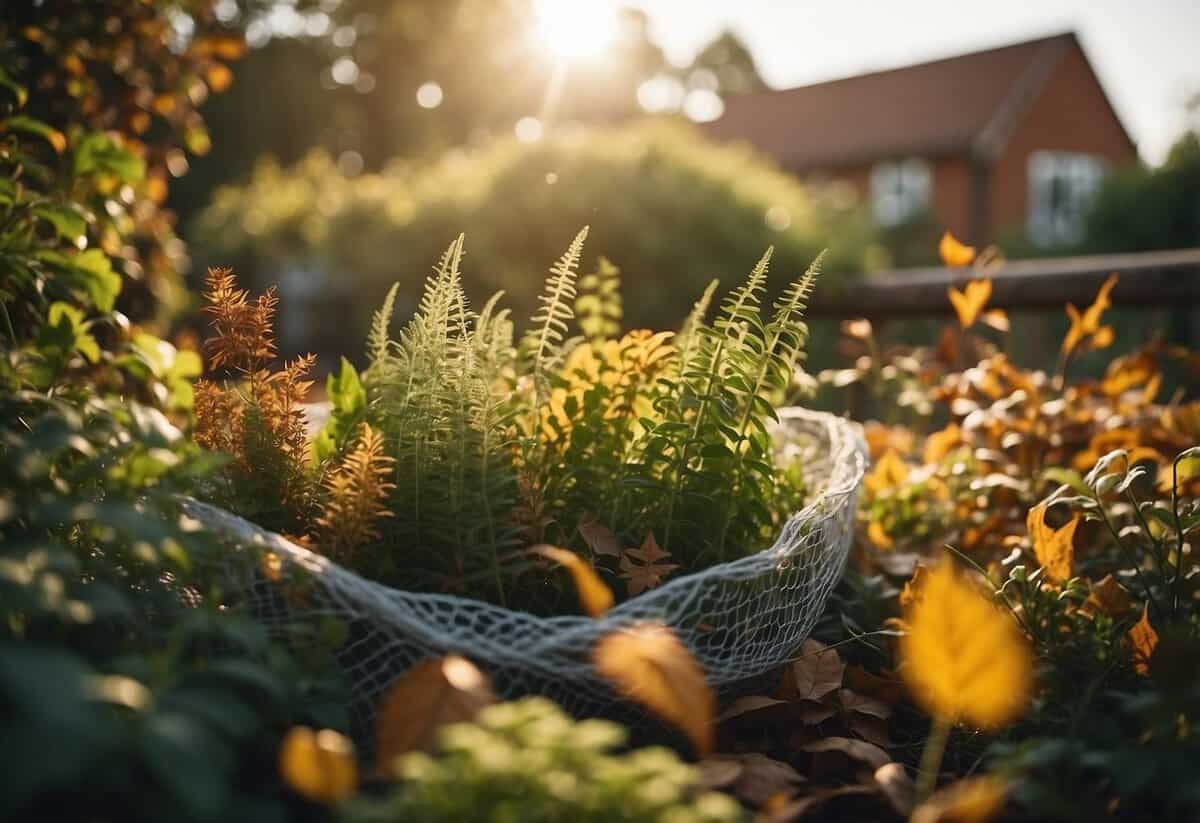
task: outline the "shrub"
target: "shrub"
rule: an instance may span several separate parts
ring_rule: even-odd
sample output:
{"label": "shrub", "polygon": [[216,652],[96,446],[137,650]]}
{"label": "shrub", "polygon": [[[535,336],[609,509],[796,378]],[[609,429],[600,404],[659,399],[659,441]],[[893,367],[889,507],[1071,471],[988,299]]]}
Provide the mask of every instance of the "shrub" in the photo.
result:
{"label": "shrub", "polygon": [[470,226],[471,255],[463,263],[464,284],[470,294],[504,290],[518,318],[532,314],[543,267],[581,225],[591,225],[593,241],[626,276],[626,314],[631,326],[666,328],[678,321],[680,295],[697,296],[713,276],[728,282],[762,251],[765,236],[775,247],[774,266],[797,274],[827,245],[826,269],[835,273],[863,270],[872,245],[865,222],[834,194],[808,189],[745,148],[716,146],[681,126],[650,122],[626,126],[554,133],[532,146],[506,140],[448,154],[430,168],[397,165],[382,174],[344,180],[326,155],[314,154],[291,170],[265,162],[243,188],[222,188],[190,232],[197,256],[233,265],[260,289],[294,269],[316,273],[325,289],[352,296],[365,328],[367,308],[377,305],[388,285],[400,279],[396,303],[404,311],[416,305],[422,283],[417,276],[463,226]]}
{"label": "shrub", "polygon": [[424,754],[405,755],[397,765],[404,782],[381,799],[365,799],[351,805],[342,818],[348,823],[370,823],[399,820],[442,821],[541,821],[545,823],[578,823],[624,821],[631,823],[715,823],[745,819],[738,803],[727,796],[700,792],[698,773],[669,750],[649,747],[624,754],[613,753],[627,740],[623,728],[603,720],[572,721],[547,700],[537,698],[483,708],[475,724],[451,725],[440,730],[441,750],[435,758]]}

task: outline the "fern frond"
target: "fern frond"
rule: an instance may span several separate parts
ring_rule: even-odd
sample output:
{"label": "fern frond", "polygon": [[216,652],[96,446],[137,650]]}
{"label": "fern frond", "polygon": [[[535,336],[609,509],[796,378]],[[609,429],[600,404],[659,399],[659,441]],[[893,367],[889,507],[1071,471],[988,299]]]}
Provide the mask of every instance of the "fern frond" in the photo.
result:
{"label": "fern frond", "polygon": [[396,298],[400,284],[396,281],[388,291],[383,303],[373,316],[367,343],[368,356],[372,365],[383,362],[388,358],[391,339],[389,329],[394,314]]}
{"label": "fern frond", "polygon": [[344,459],[340,467],[325,478],[324,489],[326,494],[321,513],[316,519],[315,541],[331,557],[345,562],[355,549],[370,540],[381,537],[376,524],[380,518],[392,516],[385,504],[393,485],[386,479],[391,475],[393,459],[385,454],[383,439],[378,431],[363,422],[357,443]]}
{"label": "fern frond", "polygon": [[548,373],[561,358],[562,348],[568,328],[567,324],[574,316],[573,305],[577,292],[575,285],[576,271],[589,228],[585,226],[576,236],[565,253],[551,269],[542,293],[538,298],[541,306],[531,319],[531,329],[523,342],[522,347],[528,359],[539,406],[548,383]]}

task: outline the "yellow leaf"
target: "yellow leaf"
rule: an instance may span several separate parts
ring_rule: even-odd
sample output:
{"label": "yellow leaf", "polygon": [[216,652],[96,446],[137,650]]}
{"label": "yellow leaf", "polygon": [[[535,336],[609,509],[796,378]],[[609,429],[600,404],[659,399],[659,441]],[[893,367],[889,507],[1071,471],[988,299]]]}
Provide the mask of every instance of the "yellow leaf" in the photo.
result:
{"label": "yellow leaf", "polygon": [[869,492],[875,495],[901,486],[907,479],[909,475],[909,467],[894,448],[889,450],[876,464],[872,471],[864,479],[864,484]]}
{"label": "yellow leaf", "polygon": [[1011,615],[1002,612],[973,585],[959,578],[952,564],[944,561],[923,575],[918,601],[904,613],[908,631],[900,641],[903,676],[918,703],[932,716],[948,722],[965,721],[983,728],[999,728],[1012,720],[1025,708],[1031,681],[1032,655],[1027,638],[1022,635]]}
{"label": "yellow leaf", "polygon": [[1095,338],[1090,345],[1094,348],[1105,348],[1113,342],[1113,331],[1111,327],[1101,327],[1100,323],[1103,313],[1112,306],[1110,295],[1118,280],[1118,274],[1111,274],[1101,287],[1093,303],[1082,313],[1072,304],[1068,304],[1066,310],[1072,324],[1063,342],[1062,351],[1068,354],[1090,337]]}
{"label": "yellow leaf", "polygon": [[566,568],[572,576],[580,602],[585,612],[592,617],[598,617],[613,605],[614,599],[612,592],[598,576],[591,565],[573,552],[568,550],[547,545],[533,547],[532,552],[551,560]]}
{"label": "yellow leaf", "polygon": [[1064,582],[1072,577],[1074,535],[1081,518],[1076,512],[1069,523],[1056,531],[1045,523],[1046,504],[1041,504],[1030,509],[1027,515],[1027,532],[1033,544],[1035,555],[1040,565],[1045,569],[1047,578],[1053,582],[1060,583]]}
{"label": "yellow leaf", "polygon": [[1148,603],[1143,609],[1143,614],[1140,620],[1128,631],[1128,637],[1132,647],[1135,670],[1140,674],[1145,675],[1149,674],[1149,664],[1158,642],[1158,635],[1148,620]]}
{"label": "yellow leaf", "polygon": [[893,539],[887,533],[882,524],[877,520],[872,520],[868,527],[867,534],[868,538],[875,547],[881,549],[889,549],[893,548],[895,544]]}
{"label": "yellow leaf", "polygon": [[1007,313],[1002,309],[990,309],[982,314],[982,322],[994,329],[1005,333],[1010,331],[1010,322]]}
{"label": "yellow leaf", "polygon": [[1003,809],[1006,800],[1007,786],[1001,778],[989,775],[960,781],[944,788],[933,795],[930,799],[915,810],[910,823],[985,823],[998,815]]}
{"label": "yellow leaf", "polygon": [[316,732],[306,727],[294,727],[285,735],[279,754],[279,771],[286,783],[299,794],[312,801],[328,805],[337,804],[354,793],[358,782],[357,766],[351,742],[344,736],[334,730],[326,729]]}
{"label": "yellow leaf", "polygon": [[945,231],[939,243],[939,254],[947,267],[962,267],[969,266],[976,258],[976,248],[962,243],[949,232]]}
{"label": "yellow leaf", "polygon": [[945,428],[928,436],[923,454],[923,461],[927,464],[940,464],[952,450],[963,442],[961,427],[956,423],[951,423]]}
{"label": "yellow leaf", "polygon": [[948,290],[949,298],[955,310],[962,328],[968,328],[974,324],[983,310],[992,293],[992,281],[987,279],[969,281],[962,291],[952,287]]}
{"label": "yellow leaf", "polygon": [[399,678],[386,692],[380,702],[376,720],[376,767],[380,773],[389,774],[397,756],[412,751],[431,752],[436,746],[437,732],[447,724],[471,721],[481,709],[496,701],[487,677],[467,659],[454,654],[443,658],[427,660],[419,663]]}
{"label": "yellow leaf", "polygon": [[715,710],[715,697],[706,682],[703,670],[688,650],[668,628],[659,625],[645,624],[610,634],[600,640],[594,651],[594,662],[598,671],[630,699],[639,703],[685,732],[701,755],[711,752],[713,745],[713,725]]}

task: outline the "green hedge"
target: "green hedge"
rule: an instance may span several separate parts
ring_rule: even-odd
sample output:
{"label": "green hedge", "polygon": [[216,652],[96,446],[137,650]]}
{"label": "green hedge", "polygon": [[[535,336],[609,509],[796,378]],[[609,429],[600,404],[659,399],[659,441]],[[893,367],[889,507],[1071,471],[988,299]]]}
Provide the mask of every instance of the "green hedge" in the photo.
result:
{"label": "green hedge", "polygon": [[[799,274],[822,248],[830,246],[823,288],[831,288],[840,273],[862,271],[879,253],[866,220],[843,189],[811,191],[746,148],[713,144],[692,130],[676,124],[648,121],[625,126],[583,130],[563,129],[532,145],[504,139],[475,149],[452,151],[424,169],[395,164],[387,172],[345,180],[327,155],[315,153],[290,170],[263,161],[247,185],[221,189],[190,231],[197,263],[232,265],[251,283],[262,287],[298,267],[328,280],[322,286],[348,297],[360,315],[356,327],[344,329],[350,341],[362,338],[367,314],[394,280],[401,280],[400,308],[414,305],[430,264],[464,226],[472,226],[464,272],[468,294],[477,299],[503,288],[517,317],[529,316],[547,265],[583,225],[591,225],[590,246],[622,269],[628,326],[672,327],[713,276],[732,284],[757,260],[766,244],[775,244],[774,268],[782,274]],[[587,258],[583,269],[594,267],[597,258]]]}

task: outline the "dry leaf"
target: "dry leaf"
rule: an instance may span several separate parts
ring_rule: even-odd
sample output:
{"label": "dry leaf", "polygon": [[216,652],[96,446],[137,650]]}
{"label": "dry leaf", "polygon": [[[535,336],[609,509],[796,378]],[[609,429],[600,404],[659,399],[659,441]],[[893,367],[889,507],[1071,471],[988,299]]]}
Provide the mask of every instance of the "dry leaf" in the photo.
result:
{"label": "dry leaf", "polygon": [[786,701],[760,695],[740,697],[727,707],[717,718],[718,723],[736,720],[748,721],[754,719],[756,715],[776,715],[782,707],[789,711],[793,704]]}
{"label": "dry leaf", "polygon": [[571,551],[547,545],[540,545],[530,549],[531,552],[551,560],[566,568],[572,577],[580,603],[586,613],[592,617],[599,617],[613,605],[614,597],[608,586],[602,581],[588,562]]}
{"label": "dry leaf", "polygon": [[920,599],[904,613],[909,631],[900,639],[902,674],[918,703],[932,716],[952,722],[967,721],[985,728],[996,728],[1013,720],[1025,707],[1032,677],[1032,655],[1028,639],[1020,633],[1011,615],[1001,611],[971,583],[961,580],[951,563],[944,561],[924,575]]}
{"label": "dry leaf", "polygon": [[621,577],[627,581],[629,596],[635,596],[646,590],[657,587],[667,575],[679,568],[678,564],[660,562],[670,558],[670,553],[658,546],[652,532],[648,532],[640,549],[626,549],[620,561]]}
{"label": "dry leaf", "polygon": [[897,705],[903,698],[903,685],[901,680],[872,673],[860,666],[852,665],[847,667],[845,674],[845,681],[848,687],[861,694],[869,695],[888,705]]}
{"label": "dry leaf", "polygon": [[894,489],[905,483],[909,475],[909,466],[895,449],[889,449],[885,455],[876,463],[872,470],[864,479],[864,484],[869,492],[875,495]]}
{"label": "dry leaf", "polygon": [[985,776],[960,781],[940,790],[913,812],[911,823],[986,823],[1001,812],[1006,802],[1007,786],[999,777]]}
{"label": "dry leaf", "polygon": [[456,655],[450,655],[443,658],[426,660],[419,663],[394,682],[384,694],[380,702],[376,721],[376,765],[380,773],[389,773],[396,757],[410,751],[431,751],[435,748],[437,732],[447,724],[472,721],[481,709],[496,701],[487,677],[467,659]]}
{"label": "dry leaf", "polygon": [[952,287],[948,291],[948,295],[958,317],[961,328],[966,329],[973,325],[979,317],[992,294],[992,281],[988,279],[969,281],[962,291]]}
{"label": "dry leaf", "polygon": [[334,730],[326,729],[316,732],[306,727],[293,727],[285,736],[280,749],[278,768],[285,782],[296,792],[309,800],[327,805],[337,804],[354,793],[358,783],[357,765],[352,744],[347,738]]}
{"label": "dry leaf", "polygon": [[1143,608],[1142,618],[1129,631],[1127,635],[1133,651],[1133,657],[1135,669],[1141,675],[1149,675],[1149,665],[1158,642],[1158,636],[1148,619],[1148,603]]}
{"label": "dry leaf", "polygon": [[1044,568],[1048,579],[1056,583],[1062,583],[1071,578],[1073,565],[1073,542],[1075,532],[1081,520],[1080,514],[1075,513],[1070,522],[1056,531],[1045,523],[1046,504],[1039,504],[1028,511],[1026,524],[1028,534],[1033,544],[1035,555],[1040,565]]}
{"label": "dry leaf", "polygon": [[701,754],[710,753],[713,745],[713,720],[715,712],[715,699],[699,664],[688,650],[670,630],[664,626],[647,624],[612,633],[601,639],[595,648],[593,660],[600,673],[616,685],[619,691],[684,731]]}
{"label": "dry leaf", "polygon": [[1115,578],[1112,574],[1108,574],[1098,582],[1089,582],[1090,592],[1085,604],[1094,610],[1113,617],[1118,617],[1127,613],[1132,606],[1132,598],[1130,594]]}
{"label": "dry leaf", "polygon": [[892,760],[882,748],[866,741],[842,737],[828,737],[823,739],[807,743],[800,748],[804,751],[815,754],[835,752],[854,760],[865,764],[876,770]]}
{"label": "dry leaf", "polygon": [[984,312],[981,317],[981,322],[990,327],[998,331],[1006,333],[1010,331],[1011,327],[1008,315],[1003,309],[996,308]]}
{"label": "dry leaf", "polygon": [[976,258],[976,248],[962,243],[949,232],[945,231],[939,243],[939,253],[945,265],[952,268],[969,266]]}
{"label": "dry leaf", "polygon": [[848,689],[840,689],[838,693],[839,699],[844,710],[848,713],[855,712],[875,717],[884,720],[888,719],[892,713],[891,707],[882,701],[860,695]]}
{"label": "dry leaf", "polygon": [[619,540],[609,528],[592,514],[586,514],[578,524],[578,531],[594,554],[604,556],[620,557],[621,549]]}
{"label": "dry leaf", "polygon": [[874,779],[881,792],[898,815],[907,818],[913,807],[915,790],[914,783],[901,763],[888,763],[877,769],[874,775]]}
{"label": "dry leaf", "polygon": [[[724,755],[702,761],[700,765],[703,785],[708,788],[723,789],[753,808],[763,808],[775,798],[782,796],[784,800],[794,795],[798,787],[806,782],[804,777],[787,763],[770,758],[760,753],[747,753],[738,755]],[[714,779],[724,781],[720,783],[713,783]]]}
{"label": "dry leaf", "polygon": [[800,657],[786,669],[781,687],[781,695],[786,699],[795,699],[817,701],[841,686],[845,670],[845,666],[836,650],[828,648],[817,640],[809,638],[802,644]]}
{"label": "dry leaf", "polygon": [[1082,313],[1072,304],[1067,304],[1066,311],[1072,323],[1063,341],[1062,353],[1070,353],[1091,338],[1087,348],[1097,349],[1106,347],[1113,342],[1113,331],[1111,327],[1100,327],[1102,313],[1112,306],[1110,295],[1118,280],[1118,275],[1112,273],[1101,287],[1094,302]]}

